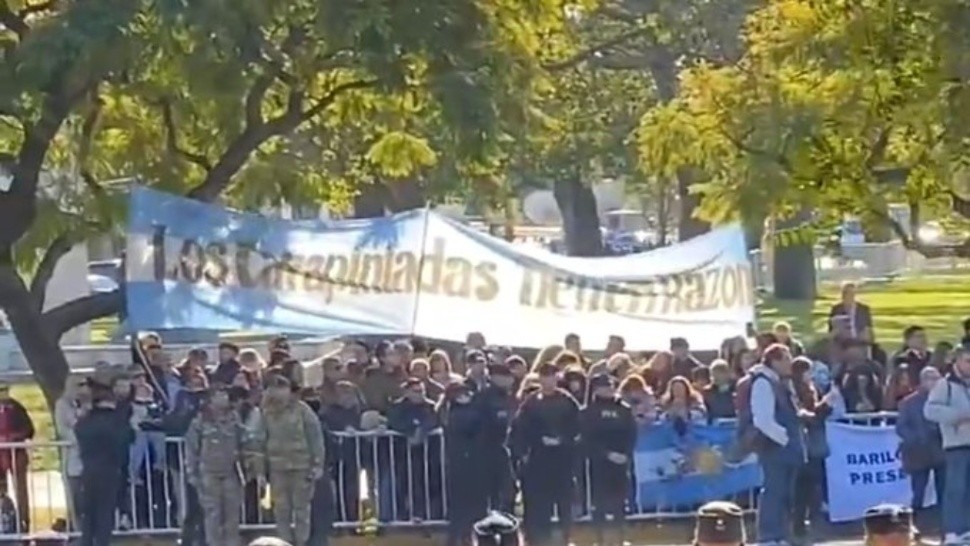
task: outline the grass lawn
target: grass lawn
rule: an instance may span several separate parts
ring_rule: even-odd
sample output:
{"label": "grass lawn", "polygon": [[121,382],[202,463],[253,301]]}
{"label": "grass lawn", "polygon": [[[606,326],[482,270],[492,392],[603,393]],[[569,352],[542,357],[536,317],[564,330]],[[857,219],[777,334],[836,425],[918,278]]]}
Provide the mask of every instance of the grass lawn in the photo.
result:
{"label": "grass lawn", "polygon": [[[941,341],[958,342],[962,336],[962,321],[970,315],[970,276],[942,276],[898,280],[863,285],[860,289],[858,299],[871,307],[874,321],[875,339],[888,350],[895,349],[902,340],[902,332],[908,325],[922,325],[927,331],[931,344]],[[788,321],[801,339],[809,341],[819,332],[825,332],[829,309],[839,298],[839,286],[825,286],[820,291],[819,299],[813,301],[786,301],[766,299],[760,303],[758,311],[760,328],[769,329],[774,322],[780,320]]]}

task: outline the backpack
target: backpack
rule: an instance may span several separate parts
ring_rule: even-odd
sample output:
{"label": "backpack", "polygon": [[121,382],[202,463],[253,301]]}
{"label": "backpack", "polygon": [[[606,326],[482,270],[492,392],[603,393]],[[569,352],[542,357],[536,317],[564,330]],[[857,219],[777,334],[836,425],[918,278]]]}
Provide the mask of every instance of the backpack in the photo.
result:
{"label": "backpack", "polygon": [[749,373],[739,380],[736,386],[734,402],[736,412],[738,417],[735,440],[731,450],[731,460],[735,462],[740,461],[770,445],[771,441],[759,430],[754,426],[751,408],[751,394],[754,381],[760,378],[767,379],[764,375]]}

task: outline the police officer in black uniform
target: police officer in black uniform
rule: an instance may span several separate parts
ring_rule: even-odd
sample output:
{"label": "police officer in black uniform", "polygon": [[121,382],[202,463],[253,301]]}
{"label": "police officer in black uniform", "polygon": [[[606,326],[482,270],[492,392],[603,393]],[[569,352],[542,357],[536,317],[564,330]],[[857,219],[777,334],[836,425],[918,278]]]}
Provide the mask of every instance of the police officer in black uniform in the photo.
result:
{"label": "police officer in black uniform", "polygon": [[485,496],[480,472],[482,457],[480,449],[483,417],[477,405],[473,404],[471,386],[463,383],[454,383],[447,386],[438,410],[443,426],[445,441],[448,527],[447,546],[466,546],[471,543],[473,525],[486,513]]}
{"label": "police officer in black uniform", "polygon": [[911,546],[918,543],[917,536],[917,531],[913,523],[913,516],[912,511],[909,507],[895,504],[881,504],[868,509],[864,516],[865,542],[866,546]]}
{"label": "police officer in black uniform", "polygon": [[[573,396],[558,387],[558,370],[554,364],[548,362],[536,366],[541,387],[523,402],[512,424],[512,438],[513,450],[521,467],[524,507],[524,525],[527,541],[532,546],[569,543],[573,516],[572,505],[574,488],[573,475],[579,432],[579,406]],[[552,517],[558,515],[560,535],[554,543]]]}
{"label": "police officer in black uniform", "polygon": [[115,503],[117,492],[123,483],[123,471],[133,433],[125,414],[118,409],[113,378],[102,378],[97,376],[89,381],[92,397],[93,408],[78,420],[75,426],[75,433],[83,469],[81,478],[84,510],[81,525],[80,546],[109,546],[114,525]]}
{"label": "police officer in black uniform", "polygon": [[613,543],[622,543],[624,539],[625,502],[630,490],[632,457],[637,435],[637,427],[631,408],[616,395],[614,378],[606,373],[593,376],[589,382],[589,403],[581,412],[581,437],[590,465],[590,474],[592,505],[592,517],[599,544],[605,544],[607,529],[612,528],[619,536]]}
{"label": "police officer in black uniform", "polygon": [[745,542],[745,531],[742,510],[737,504],[725,501],[714,501],[704,505],[698,510],[696,518],[694,546],[743,546]]}
{"label": "police officer in black uniform", "polygon": [[481,472],[489,509],[512,513],[515,494],[513,472],[508,444],[508,436],[510,424],[515,411],[516,401],[512,390],[515,383],[510,367],[504,363],[494,363],[488,366],[488,386],[475,395],[475,403],[482,413],[483,421],[481,440],[482,465]]}

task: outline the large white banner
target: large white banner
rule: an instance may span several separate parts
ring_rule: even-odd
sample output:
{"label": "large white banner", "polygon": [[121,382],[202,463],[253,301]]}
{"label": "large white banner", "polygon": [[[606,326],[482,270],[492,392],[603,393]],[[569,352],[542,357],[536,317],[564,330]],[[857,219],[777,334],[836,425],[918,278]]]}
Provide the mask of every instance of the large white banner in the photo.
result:
{"label": "large white banner", "polygon": [[[833,522],[842,522],[861,519],[868,508],[881,503],[909,505],[911,501],[910,477],[903,471],[899,450],[900,439],[896,434],[894,428],[829,422],[827,426],[827,437],[831,452],[826,464],[828,491],[829,519]],[[927,507],[936,501],[931,479],[926,498]]]}
{"label": "large white banner", "polygon": [[610,335],[624,336],[630,349],[666,349],[671,337],[686,337],[694,349],[717,349],[724,338],[743,334],[754,319],[754,297],[743,234],[738,225],[724,227],[685,243],[637,255],[600,258],[571,258],[530,247],[510,244],[433,212],[416,211],[374,220],[292,222],[243,213],[139,188],[132,193],[127,250],[127,300],[131,329],[197,328],[339,335],[381,334],[398,335],[414,334],[438,339],[463,340],[470,331],[482,332],[489,343],[522,347],[536,347],[561,342],[566,333],[578,333],[588,347],[602,347]]}

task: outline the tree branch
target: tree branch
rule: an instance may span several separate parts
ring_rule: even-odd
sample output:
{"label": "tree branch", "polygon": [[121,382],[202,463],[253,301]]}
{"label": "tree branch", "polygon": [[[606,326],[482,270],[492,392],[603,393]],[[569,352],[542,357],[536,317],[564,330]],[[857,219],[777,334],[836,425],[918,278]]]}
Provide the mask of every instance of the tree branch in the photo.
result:
{"label": "tree branch", "polygon": [[349,91],[363,89],[371,87],[377,84],[378,79],[367,79],[365,80],[356,80],[337,85],[305,111],[299,113],[294,120],[296,124],[291,127],[290,130],[295,129],[298,125],[310,120],[320,114],[335,102],[338,97],[342,94]]}
{"label": "tree branch", "polygon": [[100,97],[97,84],[92,92],[92,106],[91,110],[84,118],[81,127],[81,132],[78,150],[78,157],[77,161],[79,174],[88,187],[97,193],[101,189],[87,167],[88,160],[93,143],[95,133],[101,118],[104,102]]}
{"label": "tree branch", "polygon": [[244,99],[244,107],[246,123],[246,127],[254,127],[263,124],[262,106],[267,93],[275,81],[280,79],[292,85],[296,84],[285,75],[285,62],[284,55],[292,53],[305,39],[306,33],[297,28],[291,28],[278,51],[267,53],[262,63],[266,71],[255,79],[252,86]]}
{"label": "tree branch", "polygon": [[884,155],[889,142],[890,130],[889,128],[883,128],[880,131],[875,142],[873,143],[865,164],[868,169],[872,170],[884,159]]}
{"label": "tree branch", "polygon": [[794,170],[790,162],[787,157],[762,149],[752,147],[744,143],[743,139],[739,139],[728,133],[727,131],[721,130],[722,135],[734,146],[740,151],[747,154],[767,159],[777,164],[787,175],[794,176]]}
{"label": "tree branch", "polygon": [[915,252],[929,259],[947,257],[970,257],[970,238],[957,245],[928,245],[922,242],[919,237],[920,211],[919,202],[910,201],[910,227],[909,232],[894,218],[884,211],[872,209],[871,212],[890,227],[906,249]]}
{"label": "tree branch", "polygon": [[541,67],[550,72],[556,72],[572,68],[594,57],[603,52],[624,44],[636,38],[644,36],[650,31],[646,28],[638,28],[620,34],[610,39],[603,42],[586,48],[566,59],[558,62],[543,64]]}
{"label": "tree branch", "polygon": [[16,34],[19,40],[23,41],[30,29],[23,17],[12,11],[5,0],[0,3],[0,24],[1,24]]}
{"label": "tree branch", "polygon": [[170,153],[182,158],[187,161],[200,167],[207,172],[212,169],[212,164],[204,155],[191,152],[180,147],[178,140],[177,130],[172,103],[168,98],[164,98],[159,101],[159,105],[161,109],[162,119],[166,135],[166,145]]}
{"label": "tree branch", "polygon": [[75,299],[49,310],[43,314],[42,318],[52,332],[59,337],[72,328],[90,321],[114,315],[121,311],[123,300],[121,288],[113,291],[93,294]]}
{"label": "tree branch", "polygon": [[47,287],[53,275],[58,262],[65,255],[73,248],[76,241],[74,237],[66,233],[55,238],[49,246],[43,256],[35,271],[29,290],[37,312],[43,312]]}
{"label": "tree branch", "polygon": [[217,162],[208,173],[204,181],[188,192],[187,197],[211,203],[230,183],[232,179],[245,164],[256,149],[271,138],[287,134],[298,128],[301,124],[320,114],[342,94],[352,90],[370,87],[378,83],[375,78],[365,80],[356,80],[337,85],[324,96],[316,101],[308,108],[304,109],[305,99],[302,90],[291,90],[286,111],[281,115],[254,126],[249,126],[230,144]]}

